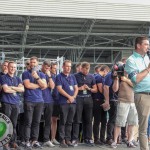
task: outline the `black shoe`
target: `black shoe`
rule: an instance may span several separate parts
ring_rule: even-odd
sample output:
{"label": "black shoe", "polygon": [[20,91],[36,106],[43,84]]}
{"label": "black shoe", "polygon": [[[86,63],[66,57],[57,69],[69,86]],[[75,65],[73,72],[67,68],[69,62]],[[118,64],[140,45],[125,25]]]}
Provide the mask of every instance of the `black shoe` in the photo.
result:
{"label": "black shoe", "polygon": [[99,141],[101,140],[98,140],[94,141],[94,144],[97,145],[104,145],[103,142]]}
{"label": "black shoe", "polygon": [[43,148],[38,141],[33,141],[32,144],[33,149],[34,148],[38,148],[42,149]]}
{"label": "black shoe", "polygon": [[86,140],[84,140],[85,144],[87,144],[89,146],[94,146],[94,144],[93,140],[84,139]]}
{"label": "black shoe", "polygon": [[60,143],[60,147],[63,148],[68,148],[68,146],[65,142],[65,140],[64,140]]}
{"label": "black shoe", "polygon": [[100,139],[100,141],[104,144],[106,144],[106,140],[104,139]]}

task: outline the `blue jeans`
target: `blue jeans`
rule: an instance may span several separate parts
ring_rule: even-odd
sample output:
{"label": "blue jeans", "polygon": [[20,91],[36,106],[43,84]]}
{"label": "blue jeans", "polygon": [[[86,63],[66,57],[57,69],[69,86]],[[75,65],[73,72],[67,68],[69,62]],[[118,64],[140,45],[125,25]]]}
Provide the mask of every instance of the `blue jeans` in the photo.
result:
{"label": "blue jeans", "polygon": [[150,138],[150,117],[149,115],[148,125],[147,132],[148,138]]}

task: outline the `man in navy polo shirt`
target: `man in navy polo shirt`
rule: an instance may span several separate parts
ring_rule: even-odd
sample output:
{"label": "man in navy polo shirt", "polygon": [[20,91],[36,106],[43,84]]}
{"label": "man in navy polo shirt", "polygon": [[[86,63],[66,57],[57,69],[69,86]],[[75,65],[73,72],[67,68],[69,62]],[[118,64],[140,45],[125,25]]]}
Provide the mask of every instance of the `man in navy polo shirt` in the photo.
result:
{"label": "man in navy polo shirt", "polygon": [[[59,93],[57,89],[56,84],[55,85],[55,86],[52,92],[52,96],[54,100],[53,112],[52,117],[51,132],[51,141],[54,145],[58,145],[60,144],[56,139],[57,126],[57,122],[60,116],[60,112],[59,101]],[[56,82],[57,68],[57,63],[55,62],[51,62],[50,73],[51,71],[52,78],[54,82],[54,83]]]}
{"label": "man in navy polo shirt", "polygon": [[[25,124],[25,137],[26,147],[27,149],[31,149],[33,147],[41,147],[38,141],[39,130],[39,126],[44,102],[42,93],[42,89],[43,89],[47,88],[47,84],[45,79],[45,75],[41,72],[40,72],[36,69],[38,66],[38,58],[36,57],[31,57],[30,60],[30,67],[31,69],[24,72],[22,75],[23,82],[25,87],[24,100],[24,106]],[[31,139],[31,143],[28,141]],[[31,126],[32,124],[32,128]],[[31,135],[31,138],[30,137]]]}
{"label": "man in navy polo shirt", "polygon": [[109,72],[106,76],[104,80],[104,91],[105,103],[102,104],[104,105],[102,105],[104,109],[105,110],[110,109],[108,110],[109,118],[107,126],[107,138],[106,143],[110,145],[113,143],[113,133],[115,125],[117,110],[118,93],[117,92],[119,89],[119,78],[116,76],[114,77],[112,72]]}
{"label": "man in navy polo shirt", "polygon": [[45,120],[44,127],[44,144],[42,145],[49,147],[53,147],[56,146],[52,144],[50,140],[50,135],[51,123],[53,108],[54,101],[52,97],[51,90],[54,89],[55,84],[54,83],[52,79],[52,77],[50,71],[50,61],[46,60],[43,63],[41,71],[45,74],[47,85],[48,85],[47,88],[42,91],[43,95],[44,103],[44,122]]}
{"label": "man in navy polo shirt", "polygon": [[[102,106],[101,106],[104,102],[103,87],[104,81],[104,77],[106,76],[110,69],[109,68],[107,65],[102,65],[100,68],[100,70],[98,74],[96,75],[95,76],[96,83],[98,88],[98,92],[93,94],[92,96],[93,98],[93,115],[94,119],[93,126],[94,142],[96,144],[100,144],[101,146],[104,142],[105,144],[105,134],[106,130],[107,116],[107,111],[104,111]],[[101,123],[101,129],[100,126],[100,121]]]}
{"label": "man in navy polo shirt", "polygon": [[92,74],[89,74],[90,66],[91,65],[87,62],[83,62],[81,65],[81,72],[75,74],[76,79],[78,84],[78,92],[79,90],[77,97],[77,104],[76,113],[73,126],[73,139],[72,143],[75,147],[76,146],[78,145],[79,127],[81,122],[82,124],[82,115],[83,113],[84,126],[85,130],[84,131],[84,142],[89,145],[92,146],[94,145],[92,138],[92,124],[93,110],[93,106],[92,93],[96,93],[97,92],[97,88],[95,80]]}
{"label": "man in navy polo shirt", "polygon": [[[1,89],[2,91],[1,80],[2,76],[8,73],[8,62],[10,61],[6,60],[2,63],[0,75],[0,99],[1,101],[2,92]],[[0,113],[1,111],[1,103],[0,105]]]}
{"label": "man in navy polo shirt", "polygon": [[63,72],[57,75],[56,80],[56,85],[58,90],[60,94],[59,96],[60,112],[60,122],[59,127],[60,143],[60,147],[65,148],[69,147],[67,146],[72,146],[71,140],[71,136],[72,124],[76,109],[76,99],[75,101],[78,91],[77,83],[75,78],[74,75],[70,74],[71,68],[71,64],[72,64],[70,60],[65,60],[63,63]]}
{"label": "man in navy polo shirt", "polygon": [[[2,82],[1,82],[3,90],[2,95],[1,101],[2,105],[2,112],[10,118],[12,122],[13,126],[13,135],[11,139],[10,146],[13,148],[19,148],[17,144],[16,143],[17,137],[16,130],[17,120],[19,112],[19,106],[20,98],[19,94],[20,92],[24,92],[24,86],[23,86],[21,81],[20,78],[14,75],[16,71],[16,63],[12,61],[11,60],[8,64],[8,72],[7,74],[2,76]],[[3,148],[9,150],[10,149],[8,144],[6,144]]]}

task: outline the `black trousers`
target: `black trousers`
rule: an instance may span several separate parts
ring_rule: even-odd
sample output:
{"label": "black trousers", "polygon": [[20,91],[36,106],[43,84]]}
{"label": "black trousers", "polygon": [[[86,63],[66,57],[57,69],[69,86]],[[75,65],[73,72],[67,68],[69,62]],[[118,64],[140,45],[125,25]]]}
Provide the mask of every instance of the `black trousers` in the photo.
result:
{"label": "black trousers", "polygon": [[16,142],[17,138],[16,128],[17,124],[17,122],[19,111],[19,105],[17,105],[5,103],[2,102],[2,111],[5,115],[9,117],[13,125],[13,134],[11,140],[12,143]]}
{"label": "black trousers", "polygon": [[75,114],[76,108],[76,104],[61,104],[60,107],[60,115],[59,130],[60,142],[64,141],[62,140],[70,141],[71,139],[71,135],[72,127],[73,119]]}
{"label": "black trousers", "polygon": [[110,109],[108,110],[109,118],[107,125],[107,140],[113,139],[113,134],[115,125],[117,110],[117,103],[119,102],[115,101],[110,101]]}
{"label": "black trousers", "polygon": [[30,139],[31,136],[31,140],[34,141],[38,139],[39,133],[39,128],[41,117],[42,112],[43,108],[43,102],[36,103],[30,102],[25,102],[24,105],[24,113],[25,121],[24,125],[25,127],[24,131],[25,131],[24,135],[25,141],[29,141]]}
{"label": "black trousers", "polygon": [[76,112],[73,125],[73,140],[78,140],[79,135],[79,131],[80,123],[82,123],[82,115],[83,117],[84,127],[83,131],[84,129],[84,139],[92,139],[92,125],[93,109],[93,102],[92,97],[77,97],[77,103]]}
{"label": "black trousers", "polygon": [[[105,140],[106,125],[107,123],[107,111],[104,111],[101,105],[104,103],[104,100],[98,100],[94,99],[93,102],[93,114],[94,120],[93,127],[94,141],[96,141],[100,139],[101,140]],[[101,122],[101,128],[99,128],[100,124]]]}
{"label": "black trousers", "polygon": [[44,141],[45,142],[46,142],[50,140],[50,135],[51,125],[51,121],[53,110],[53,103],[44,103],[44,139],[43,137]]}

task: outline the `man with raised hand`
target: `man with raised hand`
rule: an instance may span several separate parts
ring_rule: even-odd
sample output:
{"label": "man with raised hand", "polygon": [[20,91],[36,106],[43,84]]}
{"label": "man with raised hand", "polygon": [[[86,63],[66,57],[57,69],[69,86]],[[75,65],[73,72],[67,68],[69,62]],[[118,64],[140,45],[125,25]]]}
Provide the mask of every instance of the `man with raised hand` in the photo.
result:
{"label": "man with raised hand", "polygon": [[[33,147],[38,148],[42,147],[41,146],[37,140],[38,140],[39,132],[39,126],[44,102],[42,92],[43,89],[47,88],[47,85],[44,73],[38,71],[38,58],[36,57],[31,57],[30,60],[30,70],[25,71],[22,75],[22,79],[25,87],[24,100],[24,107],[25,125],[25,134],[24,136],[26,144],[25,144],[27,149],[31,149]],[[31,140],[31,144],[30,142],[29,140]]]}

